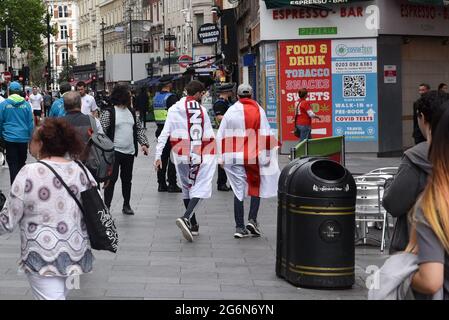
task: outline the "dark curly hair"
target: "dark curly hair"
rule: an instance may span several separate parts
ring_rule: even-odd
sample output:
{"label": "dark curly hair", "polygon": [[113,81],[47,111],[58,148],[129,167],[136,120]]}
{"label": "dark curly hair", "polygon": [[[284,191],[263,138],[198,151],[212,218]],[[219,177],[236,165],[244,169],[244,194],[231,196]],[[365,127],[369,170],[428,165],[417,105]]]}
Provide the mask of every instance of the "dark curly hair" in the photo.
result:
{"label": "dark curly hair", "polygon": [[117,84],[113,89],[110,97],[112,105],[121,105],[130,106],[131,100],[131,96],[129,86],[121,84]]}
{"label": "dark curly hair", "polygon": [[433,90],[424,94],[417,102],[417,108],[418,116],[421,112],[424,116],[426,122],[430,123],[432,132],[435,132],[440,119],[443,113],[448,106],[449,100],[449,94],[442,91]]}
{"label": "dark curly hair", "polygon": [[60,118],[47,118],[40,127],[36,130],[34,138],[43,143],[40,152],[41,157],[47,157],[56,156],[63,157],[67,154],[73,159],[79,159],[84,149],[84,145],[77,130],[69,123],[65,120]]}

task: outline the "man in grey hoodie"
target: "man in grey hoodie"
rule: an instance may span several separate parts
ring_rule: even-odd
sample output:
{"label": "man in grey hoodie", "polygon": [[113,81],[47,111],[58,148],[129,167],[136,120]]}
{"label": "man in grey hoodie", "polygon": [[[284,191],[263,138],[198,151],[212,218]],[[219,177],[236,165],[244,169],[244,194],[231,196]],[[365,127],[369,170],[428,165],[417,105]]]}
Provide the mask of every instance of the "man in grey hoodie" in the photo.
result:
{"label": "man in grey hoodie", "polygon": [[[390,247],[390,254],[399,251],[404,251],[409,241],[409,230],[408,217],[410,212],[419,196],[426,186],[428,176],[431,172],[431,165],[428,159],[429,145],[426,141],[420,143],[406,151],[403,156],[398,172],[394,179],[386,182],[383,198],[383,206],[391,215],[397,218],[393,235]],[[420,129],[426,139],[432,123],[439,121],[443,111],[449,106],[449,95],[442,92],[432,91],[427,93],[417,101],[418,120]]]}

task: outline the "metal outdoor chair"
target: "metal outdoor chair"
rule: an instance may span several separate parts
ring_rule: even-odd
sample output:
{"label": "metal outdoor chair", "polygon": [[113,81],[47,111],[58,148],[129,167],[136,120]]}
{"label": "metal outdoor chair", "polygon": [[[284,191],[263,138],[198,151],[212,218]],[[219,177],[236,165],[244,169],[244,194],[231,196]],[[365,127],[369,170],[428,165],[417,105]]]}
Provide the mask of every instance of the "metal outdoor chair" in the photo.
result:
{"label": "metal outdoor chair", "polygon": [[399,167],[384,167],[386,168],[381,168],[375,169],[369,172],[369,174],[378,175],[391,175],[393,176],[397,174],[398,168]]}
{"label": "metal outdoor chair", "polygon": [[[375,241],[376,243],[380,243],[380,249],[383,253],[386,241],[385,237],[387,233],[390,240],[388,212],[382,207],[382,198],[384,191],[384,186],[386,179],[384,175],[379,176],[371,175],[363,175],[355,178],[357,187],[356,210],[356,223],[360,223],[361,232],[361,236],[355,241],[367,246],[369,240]],[[369,231],[366,224],[370,222],[377,223],[381,223],[382,236],[380,240],[367,237]]]}

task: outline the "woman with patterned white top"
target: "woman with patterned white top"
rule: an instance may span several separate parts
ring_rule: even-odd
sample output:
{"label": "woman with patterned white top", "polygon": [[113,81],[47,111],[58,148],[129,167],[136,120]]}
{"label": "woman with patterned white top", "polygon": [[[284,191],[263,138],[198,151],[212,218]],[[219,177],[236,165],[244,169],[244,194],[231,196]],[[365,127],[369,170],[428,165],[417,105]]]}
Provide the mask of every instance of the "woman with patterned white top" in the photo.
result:
{"label": "woman with patterned white top", "polygon": [[[70,285],[77,282],[79,275],[92,272],[93,257],[85,224],[83,220],[82,213],[76,203],[53,173],[44,165],[40,163],[34,163],[24,166],[17,176],[11,188],[9,199],[0,214],[0,235],[13,231],[15,227],[19,226],[21,237],[21,257],[19,263],[20,269],[26,273],[35,298],[41,300],[65,300]],[[30,146],[30,153],[36,158],[50,165],[58,173],[80,200],[80,193],[94,185],[95,181],[92,176],[86,177],[83,170],[74,160],[78,158],[84,148],[76,130],[63,119],[48,119],[34,133]]]}

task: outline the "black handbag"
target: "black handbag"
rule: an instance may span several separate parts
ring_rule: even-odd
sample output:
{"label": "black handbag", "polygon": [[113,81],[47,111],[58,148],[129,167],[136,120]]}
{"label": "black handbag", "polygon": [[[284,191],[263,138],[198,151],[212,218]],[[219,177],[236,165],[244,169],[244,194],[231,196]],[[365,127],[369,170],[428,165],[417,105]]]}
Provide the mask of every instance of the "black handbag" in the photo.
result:
{"label": "black handbag", "polygon": [[38,162],[49,168],[58,179],[78,205],[83,215],[92,249],[110,251],[116,254],[118,247],[118,235],[116,227],[109,210],[105,204],[97,187],[93,185],[93,188],[86,169],[83,164],[77,161],[76,162],[83,170],[89,182],[90,188],[82,192],[81,193],[81,204],[80,202],[72,191],[51,166],[44,162],[40,161]]}
{"label": "black handbag", "polygon": [[390,255],[396,253],[396,252],[400,252],[405,250],[409,242],[409,232],[408,219],[407,215],[405,215],[397,218],[394,229],[393,234],[391,241],[389,252]]}
{"label": "black handbag", "polygon": [[0,189],[0,211],[2,210],[6,202],[6,197],[2,192]]}

